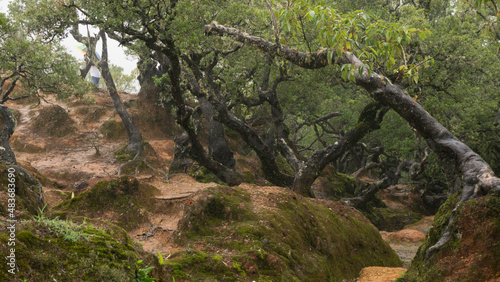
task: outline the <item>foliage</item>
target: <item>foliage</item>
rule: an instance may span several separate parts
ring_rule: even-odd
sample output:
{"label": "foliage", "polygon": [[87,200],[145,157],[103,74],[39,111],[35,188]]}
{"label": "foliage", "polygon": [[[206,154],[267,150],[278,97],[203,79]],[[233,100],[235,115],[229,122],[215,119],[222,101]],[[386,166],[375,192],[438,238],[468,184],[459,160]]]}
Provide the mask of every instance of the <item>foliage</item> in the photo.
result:
{"label": "foliage", "polygon": [[[56,39],[50,42],[44,42],[35,34],[30,34],[28,29],[22,25],[18,19],[10,18],[6,23],[0,26],[0,80],[8,80],[12,83],[20,82],[22,88],[17,89],[17,96],[39,94],[37,91],[57,93],[60,98],[67,97],[72,94],[82,94],[87,90],[79,78],[76,71],[77,67],[76,60],[64,51],[64,49]],[[7,90],[3,90],[2,94],[5,100],[10,94]]]}
{"label": "foliage", "polygon": [[137,75],[133,72],[130,74],[125,74],[123,68],[119,66],[112,64],[110,66],[110,72],[113,78],[117,88],[121,90],[129,93],[133,93],[137,92],[137,90],[134,84]]}
{"label": "foliage", "polygon": [[[133,281],[136,282],[150,282],[156,280],[156,279],[149,277],[149,272],[155,267],[148,267],[144,268],[139,268],[137,271],[136,276]],[[142,259],[141,261],[140,259],[137,263],[138,266],[141,267],[143,263]]]}
{"label": "foliage", "polygon": [[57,236],[61,236],[65,240],[71,242],[87,239],[91,235],[81,232],[84,228],[85,222],[81,224],[77,224],[71,221],[67,220],[61,220],[57,218],[51,219],[48,218],[43,215],[40,215],[35,218],[36,222],[46,227]]}
{"label": "foliage", "polygon": [[[401,74],[400,81],[403,77],[410,77],[414,83],[418,83],[418,73],[422,65],[427,66],[431,59],[426,56],[421,58],[421,62],[413,64],[407,60],[405,50],[408,44],[417,37],[424,39],[430,31],[411,28],[396,22],[389,22],[378,19],[372,19],[368,13],[358,10],[343,14],[328,6],[327,1],[318,1],[302,0],[286,5],[276,12],[281,21],[281,25],[289,32],[292,43],[298,41],[305,41],[310,53],[313,51],[306,35],[305,27],[308,27],[308,34],[313,34],[313,39],[320,47],[319,52],[324,48],[328,48],[330,63],[335,51],[338,57],[342,57],[342,52],[349,51],[365,62],[369,69],[366,71],[371,72],[374,68]],[[345,64],[341,67],[343,80],[354,79],[354,73],[362,74],[363,69],[353,70],[350,64]],[[287,39],[283,37],[281,44],[288,43]]]}

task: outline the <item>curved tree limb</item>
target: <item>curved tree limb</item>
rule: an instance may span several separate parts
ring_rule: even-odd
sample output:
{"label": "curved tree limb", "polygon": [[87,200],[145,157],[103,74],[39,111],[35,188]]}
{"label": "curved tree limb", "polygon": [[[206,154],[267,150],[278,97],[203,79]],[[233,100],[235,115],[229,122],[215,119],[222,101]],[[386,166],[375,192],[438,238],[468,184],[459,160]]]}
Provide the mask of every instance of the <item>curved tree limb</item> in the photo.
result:
{"label": "curved tree limb", "polygon": [[327,165],[333,161],[339,158],[348,150],[352,147],[367,134],[375,130],[379,129],[384,116],[388,109],[380,103],[371,103],[364,108],[358,120],[358,124],[344,135],[337,142],[322,149],[316,150],[308,160],[304,164],[296,174],[292,188],[295,191],[300,194],[308,196],[313,196],[311,188],[312,183],[316,180]]}
{"label": "curved tree limb", "polygon": [[[362,74],[355,74],[355,83],[365,89],[376,100],[392,108],[412,126],[427,142],[429,146],[440,158],[452,163],[457,172],[462,177],[462,196],[459,203],[463,202],[493,191],[500,191],[500,179],[494,173],[488,164],[476,153],[465,144],[459,140],[433,117],[419,104],[410,97],[400,86],[392,84],[387,78],[374,72],[369,73],[363,62],[352,53],[342,51],[339,57],[336,52],[332,52],[333,56],[332,63],[339,64],[351,64],[356,69],[363,69]],[[315,53],[308,53],[297,51],[285,46],[278,46],[264,39],[240,31],[236,29],[216,24],[205,25],[206,35],[224,35],[232,37],[237,41],[245,43],[255,47],[266,53],[275,54],[303,68],[312,69],[321,68],[328,65],[326,49]],[[452,215],[447,229],[437,244],[427,250],[428,257],[449,241],[450,235],[449,228],[454,215]],[[302,187],[296,187],[299,191]]]}

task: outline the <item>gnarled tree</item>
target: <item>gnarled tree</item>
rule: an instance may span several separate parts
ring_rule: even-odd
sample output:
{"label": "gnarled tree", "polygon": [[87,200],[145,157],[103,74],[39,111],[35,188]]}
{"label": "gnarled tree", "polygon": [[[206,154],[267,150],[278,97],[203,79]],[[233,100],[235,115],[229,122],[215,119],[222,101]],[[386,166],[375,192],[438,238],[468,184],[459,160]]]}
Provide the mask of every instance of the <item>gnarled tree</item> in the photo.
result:
{"label": "gnarled tree", "polygon": [[[411,125],[427,142],[430,148],[436,152],[442,159],[451,160],[462,179],[462,196],[460,202],[466,201],[493,191],[500,191],[500,179],[496,177],[490,167],[482,158],[454,136],[414,100],[399,86],[393,83],[387,78],[373,71],[352,53],[341,49],[333,50],[324,50],[314,53],[303,52],[275,44],[262,38],[250,35],[233,28],[215,24],[206,25],[206,34],[211,35],[222,35],[229,36],[238,41],[254,46],[264,52],[277,55],[303,68],[313,69],[326,67],[331,63],[343,65],[349,65],[355,70],[360,70],[354,74],[354,82],[365,89],[374,100],[393,109]],[[427,251],[429,255],[447,242],[450,236],[450,230],[447,229],[438,243]],[[450,222],[454,219],[450,218]]]}

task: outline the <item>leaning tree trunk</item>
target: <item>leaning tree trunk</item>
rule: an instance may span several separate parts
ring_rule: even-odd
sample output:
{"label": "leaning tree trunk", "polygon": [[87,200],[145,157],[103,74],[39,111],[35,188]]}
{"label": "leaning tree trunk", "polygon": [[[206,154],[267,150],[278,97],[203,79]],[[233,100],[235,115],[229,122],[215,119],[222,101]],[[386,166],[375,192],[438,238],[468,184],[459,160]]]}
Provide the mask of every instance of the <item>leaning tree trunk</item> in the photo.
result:
{"label": "leaning tree trunk", "polygon": [[203,57],[193,54],[189,56],[185,55],[181,56],[193,73],[188,87],[193,94],[199,99],[199,108],[200,108],[204,118],[207,131],[207,135],[209,154],[213,159],[230,169],[234,169],[236,163],[233,152],[229,148],[225,135],[224,128],[220,122],[215,120],[216,112],[213,105],[208,101],[206,92],[216,91],[217,87],[212,77],[211,72],[215,65],[216,60],[205,69],[203,74],[200,62]]}
{"label": "leaning tree trunk", "polygon": [[123,123],[128,135],[129,143],[125,151],[128,152],[135,152],[136,154],[134,160],[142,154],[142,140],[143,142],[142,134],[136,126],[132,116],[128,113],[119,96],[112,76],[109,70],[108,61],[107,41],[105,32],[101,29],[100,35],[102,42],[102,59],[97,65],[101,72],[102,77],[105,81],[108,92],[113,102],[116,111],[120,117]]}
{"label": "leaning tree trunk", "polygon": [[[134,122],[133,118],[126,110],[118,94],[115,83],[109,70],[108,62],[107,39],[105,31],[101,29],[97,36],[91,37],[85,37],[80,34],[78,30],[78,25],[74,25],[70,32],[75,39],[79,42],[87,45],[88,51],[88,57],[91,63],[98,67],[105,82],[109,94],[111,98],[116,111],[120,117],[128,134],[129,142],[125,151],[131,153],[135,153],[134,159],[137,159],[142,153],[142,140],[143,142],[142,134],[138,129]],[[100,61],[97,58],[95,54],[95,47],[99,38],[102,40],[102,57]],[[83,71],[90,65],[88,63]]]}
{"label": "leaning tree trunk", "polygon": [[10,141],[10,137],[13,135],[16,124],[16,120],[9,108],[3,105],[0,105],[0,111],[5,120],[5,123],[3,129],[0,133],[0,163],[15,165],[17,163],[14,152],[12,150],[9,143]]}
{"label": "leaning tree trunk", "polygon": [[[462,195],[459,203],[472,199],[486,193],[500,190],[500,179],[494,173],[488,164],[476,153],[451,133],[406,93],[400,86],[392,84],[387,78],[374,72],[369,74],[364,64],[352,53],[341,51],[341,56],[337,56],[337,50],[332,50],[333,57],[331,62],[338,64],[352,64],[354,69],[363,69],[362,75],[355,73],[355,83],[367,90],[374,99],[392,108],[425,138],[430,148],[436,152],[438,156],[452,164],[462,179]],[[283,46],[279,46],[263,39],[240,31],[236,29],[216,24],[205,25],[205,31],[207,35],[228,35],[241,42],[249,44],[267,53],[275,54],[303,68],[312,69],[322,68],[328,65],[328,50],[322,50],[316,53],[305,53]],[[450,225],[453,220],[453,213],[449,220],[449,224],[440,240],[435,245],[428,249],[426,256],[429,257],[447,243],[451,237]]]}
{"label": "leaning tree trunk", "polygon": [[86,64],[84,68],[80,69],[80,77],[83,79],[87,76],[88,72],[89,72],[92,65],[90,61],[86,62]]}

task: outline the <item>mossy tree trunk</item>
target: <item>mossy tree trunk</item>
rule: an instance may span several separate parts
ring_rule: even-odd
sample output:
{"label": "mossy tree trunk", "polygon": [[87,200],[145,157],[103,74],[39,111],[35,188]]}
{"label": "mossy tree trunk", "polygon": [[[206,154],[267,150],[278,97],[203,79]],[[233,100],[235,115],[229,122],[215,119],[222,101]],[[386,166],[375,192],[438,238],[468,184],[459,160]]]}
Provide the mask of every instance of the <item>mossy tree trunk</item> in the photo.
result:
{"label": "mossy tree trunk", "polygon": [[[494,173],[488,164],[476,153],[452,134],[404,91],[400,86],[392,84],[387,78],[374,72],[368,73],[367,68],[358,58],[351,53],[339,50],[340,57],[336,49],[332,51],[333,56],[332,60],[328,60],[329,52],[305,53],[283,46],[279,46],[263,39],[240,31],[236,29],[216,24],[205,25],[206,35],[225,35],[255,47],[266,53],[275,54],[302,68],[315,69],[326,67],[329,61],[338,64],[350,64],[355,69],[363,69],[361,74],[355,73],[355,83],[367,90],[373,99],[391,108],[407,121],[427,142],[430,148],[435,151],[438,156],[453,166],[456,172],[462,178],[462,196],[459,203],[475,198],[482,194],[500,191],[500,179]],[[427,258],[448,242],[451,236],[450,226],[453,219],[453,213],[449,221],[450,223],[439,241],[427,251]]]}
{"label": "mossy tree trunk", "polygon": [[[7,76],[3,77],[0,77],[0,111],[5,120],[4,126],[0,134],[0,162],[8,164],[17,164],[16,160],[15,155],[10,146],[10,138],[13,134],[16,126],[16,121],[15,117],[7,106],[3,104],[9,100],[17,100],[27,98],[30,96],[22,96],[14,98],[10,97],[15,88],[17,83],[21,76],[26,76],[30,74],[23,68],[23,64],[21,63],[16,67],[14,71]],[[7,81],[10,81],[10,86],[4,89],[4,86]]]}
{"label": "mossy tree trunk", "polygon": [[218,91],[218,86],[212,78],[213,66],[214,68],[218,59],[214,59],[208,66],[204,67],[200,65],[200,63],[204,56],[196,54],[182,56],[183,61],[185,61],[192,73],[192,78],[188,87],[192,94],[198,98],[200,108],[204,118],[207,131],[207,136],[209,153],[212,158],[230,169],[234,169],[236,163],[235,161],[233,152],[229,148],[229,146],[225,137],[225,132],[221,123],[215,119],[216,112],[212,104],[208,101],[207,96],[210,96],[205,92],[209,91],[211,92]]}

